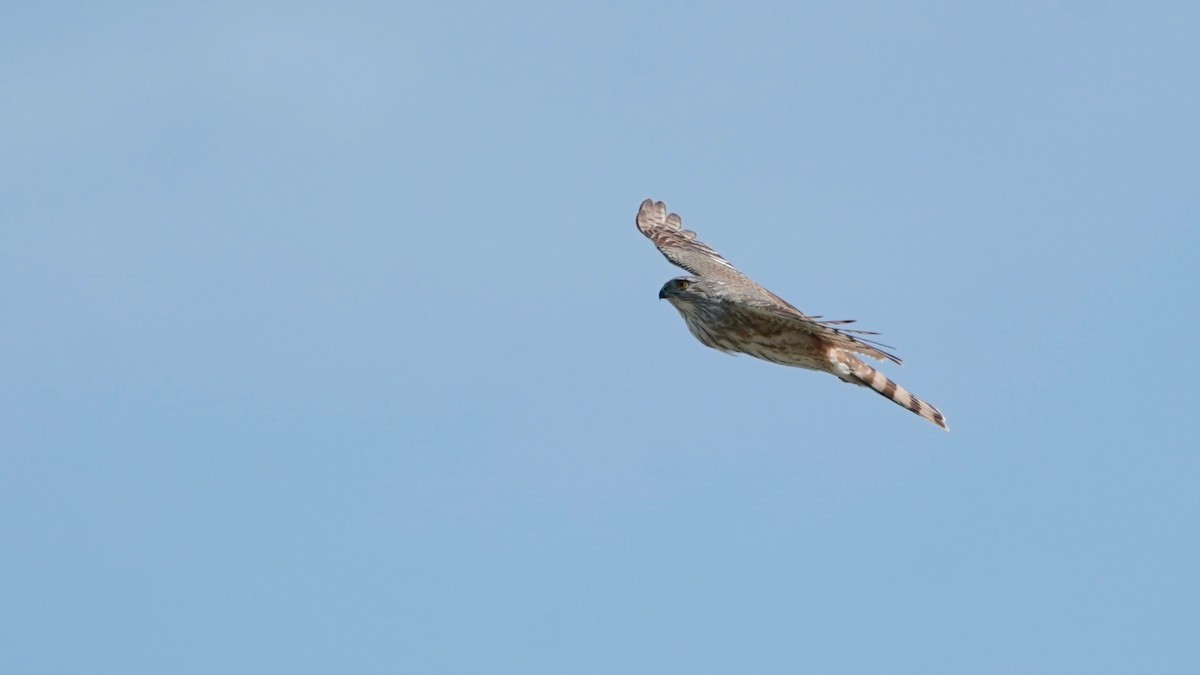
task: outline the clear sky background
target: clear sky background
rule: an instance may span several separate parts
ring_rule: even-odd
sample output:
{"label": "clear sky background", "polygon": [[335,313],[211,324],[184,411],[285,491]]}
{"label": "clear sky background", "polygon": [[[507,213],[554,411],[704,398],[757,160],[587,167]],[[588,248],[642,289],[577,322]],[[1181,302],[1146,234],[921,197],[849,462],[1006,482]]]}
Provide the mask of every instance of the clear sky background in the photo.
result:
{"label": "clear sky background", "polygon": [[[1200,374],[1195,359],[1200,283],[1200,11],[1195,3],[1067,2],[978,3],[102,3],[9,5],[0,33],[0,673],[1200,673]],[[662,199],[733,263],[803,310],[877,329],[907,362],[884,370],[947,414],[949,434],[871,393],[820,375],[703,349],[656,291],[676,271],[633,227],[643,198]]]}

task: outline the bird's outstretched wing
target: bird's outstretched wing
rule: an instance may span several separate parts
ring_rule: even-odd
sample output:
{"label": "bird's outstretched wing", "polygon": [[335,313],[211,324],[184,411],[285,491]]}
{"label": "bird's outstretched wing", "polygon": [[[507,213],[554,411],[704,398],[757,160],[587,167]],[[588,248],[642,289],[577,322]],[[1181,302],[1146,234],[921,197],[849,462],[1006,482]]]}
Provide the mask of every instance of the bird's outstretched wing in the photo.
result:
{"label": "bird's outstretched wing", "polygon": [[681,218],[675,213],[668,214],[665,203],[646,199],[641,205],[636,220],[639,231],[652,241],[661,253],[673,264],[699,276],[740,282],[749,280],[711,247],[697,239],[695,232],[683,228]]}
{"label": "bird's outstretched wing", "polygon": [[818,316],[808,316],[777,296],[767,291],[770,298],[765,300],[754,297],[744,298],[740,305],[740,309],[749,314],[756,314],[765,319],[780,321],[791,327],[813,335],[831,346],[869,357],[881,361],[887,360],[900,365],[903,361],[897,356],[884,350],[893,348],[863,336],[878,335],[874,332],[850,329],[838,327],[855,322],[851,320],[841,320],[827,321]]}
{"label": "bird's outstretched wing", "polygon": [[900,364],[902,359],[880,348],[891,348],[863,336],[877,334],[872,332],[840,328],[853,320],[825,321],[818,317],[805,314],[781,298],[747,277],[708,245],[698,240],[695,232],[683,228],[681,219],[676,213],[669,213],[664,202],[647,199],[641,204],[636,220],[637,227],[671,263],[701,277],[719,279],[728,283],[739,291],[736,295],[744,310],[777,321],[782,321],[791,327],[818,337],[833,346],[880,360],[888,360]]}

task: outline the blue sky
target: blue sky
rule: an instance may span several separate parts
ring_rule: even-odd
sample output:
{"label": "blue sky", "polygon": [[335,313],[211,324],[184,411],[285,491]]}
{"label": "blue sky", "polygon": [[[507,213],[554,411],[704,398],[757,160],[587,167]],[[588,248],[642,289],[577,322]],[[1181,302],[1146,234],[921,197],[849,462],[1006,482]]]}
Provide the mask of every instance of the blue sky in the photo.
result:
{"label": "blue sky", "polygon": [[[0,308],[6,318],[0,334],[0,673],[727,673],[1011,673],[1196,672],[1200,667],[1200,446],[1195,439],[1200,228],[1200,12],[1193,3],[1068,2],[761,4],[372,3],[28,4],[10,9],[0,31]],[[951,434],[835,378],[703,349],[656,291],[676,271],[633,228],[643,198],[661,199],[737,266],[803,310],[877,329],[907,362],[885,372],[946,412]]]}

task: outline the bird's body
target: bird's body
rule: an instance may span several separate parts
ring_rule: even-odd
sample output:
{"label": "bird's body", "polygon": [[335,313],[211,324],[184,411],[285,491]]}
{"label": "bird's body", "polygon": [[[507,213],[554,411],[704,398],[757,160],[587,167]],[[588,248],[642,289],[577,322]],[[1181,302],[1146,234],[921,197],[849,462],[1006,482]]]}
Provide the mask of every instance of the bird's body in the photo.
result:
{"label": "bird's body", "polygon": [[899,358],[880,349],[881,345],[865,337],[871,333],[843,328],[852,321],[826,321],[805,314],[745,276],[707,245],[697,240],[694,232],[683,229],[679,215],[667,213],[665,204],[647,199],[641,206],[637,218],[638,227],[670,261],[696,275],[671,279],[660,289],[659,298],[668,300],[682,315],[691,333],[704,345],[724,352],[742,353],[775,363],[830,373],[849,383],[868,387],[944,429],[948,428],[942,415],[935,407],[919,399],[858,358],[859,354],[900,364]]}
{"label": "bird's body", "polygon": [[723,297],[726,293],[710,291],[707,295],[718,299],[714,302],[696,302],[684,293],[670,294],[664,296],[682,315],[691,333],[704,345],[728,353],[744,353],[779,364],[820,370],[824,350],[819,340],[811,334],[790,329],[786,320],[755,316],[743,310],[743,304],[734,298]]}

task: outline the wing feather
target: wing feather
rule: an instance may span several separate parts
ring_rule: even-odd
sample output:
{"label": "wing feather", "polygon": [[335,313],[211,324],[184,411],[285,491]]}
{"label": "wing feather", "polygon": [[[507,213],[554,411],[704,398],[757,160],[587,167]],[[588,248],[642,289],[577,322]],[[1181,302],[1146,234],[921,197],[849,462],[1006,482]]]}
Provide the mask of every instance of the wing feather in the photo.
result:
{"label": "wing feather", "polygon": [[749,280],[730,263],[708,245],[698,240],[695,232],[683,228],[681,218],[675,213],[668,214],[665,203],[646,199],[641,205],[636,220],[638,229],[653,242],[660,252],[673,264],[698,276],[740,281]]}
{"label": "wing feather", "polygon": [[874,332],[851,330],[835,327],[841,324],[852,322],[854,320],[823,321],[805,314],[768,291],[771,298],[779,303],[747,297],[741,298],[741,307],[748,313],[755,313],[764,318],[780,320],[793,327],[819,338],[833,346],[866,356],[881,361],[890,361],[899,365],[903,363],[899,357],[885,350],[894,348],[861,335],[878,335]]}

